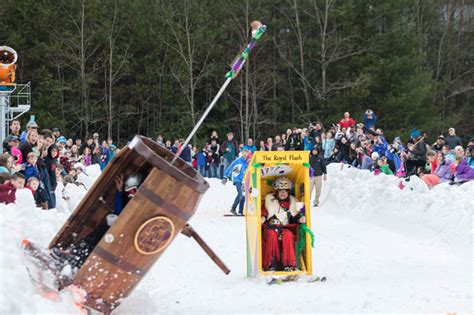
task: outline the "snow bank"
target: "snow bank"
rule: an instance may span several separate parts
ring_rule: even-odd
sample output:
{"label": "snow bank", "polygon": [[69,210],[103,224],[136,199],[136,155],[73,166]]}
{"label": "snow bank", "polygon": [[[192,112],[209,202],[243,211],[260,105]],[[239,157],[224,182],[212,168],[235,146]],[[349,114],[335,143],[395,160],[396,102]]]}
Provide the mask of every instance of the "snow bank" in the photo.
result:
{"label": "snow bank", "polygon": [[[1,246],[0,251],[0,314],[39,313],[47,314],[56,313],[78,313],[78,309],[74,302],[77,298],[69,291],[61,292],[61,302],[45,299],[38,292],[30,280],[24,265],[20,246],[22,239],[34,240],[36,244],[46,248],[67,219],[70,213],[87,192],[84,187],[68,184],[65,189],[71,194],[70,202],[68,208],[64,208],[64,203],[58,203],[63,208],[45,211],[35,207],[35,203],[31,193],[28,189],[18,190],[16,197],[16,204],[0,204],[0,242]],[[90,176],[91,184],[101,173],[94,166],[87,169]]]}
{"label": "snow bank", "polygon": [[[321,197],[322,207],[328,206],[337,213],[353,215],[377,222],[377,224],[387,227],[391,225],[393,230],[404,231],[403,225],[410,225],[411,229],[407,229],[406,233],[417,233],[417,227],[429,228],[437,234],[433,242],[440,242],[450,246],[463,248],[471,242],[472,232],[472,216],[474,208],[474,200],[468,196],[474,194],[474,180],[460,186],[443,183],[435,186],[431,191],[419,177],[413,176],[407,180],[401,180],[394,176],[382,174],[376,175],[366,170],[361,170],[341,164],[330,164],[328,168],[329,176]],[[405,187],[401,190],[400,183]]]}

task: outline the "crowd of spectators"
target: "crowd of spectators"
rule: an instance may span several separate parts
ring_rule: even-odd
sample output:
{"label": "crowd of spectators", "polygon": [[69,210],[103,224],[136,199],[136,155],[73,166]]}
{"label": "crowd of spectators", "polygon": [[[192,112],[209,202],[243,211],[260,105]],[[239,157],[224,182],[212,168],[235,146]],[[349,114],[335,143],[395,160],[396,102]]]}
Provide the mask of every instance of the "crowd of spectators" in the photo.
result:
{"label": "crowd of spectators", "polygon": [[[206,143],[198,147],[189,145],[183,148],[184,139],[166,140],[160,135],[156,141],[174,153],[181,152],[180,157],[194,167],[205,177],[224,179],[224,171],[244,151],[281,151],[304,150],[310,151],[312,156],[317,156],[316,168],[324,168],[331,163],[344,163],[360,169],[370,170],[376,174],[382,173],[402,177],[417,175],[430,187],[445,182],[460,184],[474,179],[474,137],[464,146],[461,138],[457,136],[454,128],[449,128],[446,135],[438,135],[434,141],[424,132],[414,129],[410,132],[409,138],[404,141],[399,135],[390,142],[386,139],[383,129],[377,125],[377,115],[371,110],[367,110],[362,117],[362,122],[357,122],[347,111],[340,121],[326,128],[321,122],[315,122],[304,128],[292,128],[283,133],[257,141],[250,138],[243,143],[237,141],[232,132],[228,132],[224,139],[220,137],[217,131],[213,131]],[[37,123],[31,119],[22,132],[20,120],[12,120],[10,127],[10,135],[3,141],[3,152],[0,156],[0,202],[9,203],[15,201],[15,191],[24,187],[32,190],[37,206],[47,209],[55,208],[57,193],[66,183],[81,184],[80,178],[86,176],[86,166],[97,164],[102,170],[116,153],[118,149],[111,139],[101,140],[99,134],[95,133],[84,142],[79,138],[68,138],[57,128],[39,130]],[[314,169],[312,174],[322,175],[320,169]]]}
{"label": "crowd of spectators", "polygon": [[99,134],[95,133],[84,142],[79,138],[69,138],[62,134],[59,128],[45,129],[40,130],[38,125],[34,120],[30,120],[22,132],[20,120],[13,120],[10,125],[10,135],[5,138],[3,144],[3,152],[0,156],[0,202],[10,203],[15,201],[15,193],[17,189],[28,188],[32,193],[38,207],[45,209],[51,209],[56,207],[57,198],[64,197],[56,195],[61,193],[65,185],[69,183],[79,185],[85,181],[83,177],[87,177],[86,166],[98,164],[102,170],[116,153],[117,148],[111,139],[101,140]]}
{"label": "crowd of spectators", "polygon": [[[377,115],[369,109],[364,112],[361,122],[357,122],[347,111],[341,120],[327,128],[320,122],[311,123],[307,128],[292,128],[283,133],[256,142],[250,138],[244,143],[237,143],[232,132],[228,132],[225,138],[221,139],[217,131],[212,132],[207,142],[203,146],[185,148],[180,156],[186,161],[198,169],[202,176],[222,179],[224,171],[230,163],[237,158],[243,149],[247,149],[252,153],[256,151],[279,151],[306,150],[321,157],[324,165],[332,163],[344,163],[360,169],[370,170],[376,174],[382,173],[402,177],[418,175],[431,187],[441,182],[460,183],[474,179],[474,138],[469,139],[468,143],[464,146],[461,138],[457,136],[454,128],[449,128],[446,135],[441,134],[437,136],[435,140],[430,139],[428,134],[417,129],[413,129],[405,141],[398,135],[391,141],[387,140],[383,129],[377,125]],[[159,136],[157,142],[174,152],[178,152],[183,142],[182,138],[173,143],[163,140],[163,136]]]}

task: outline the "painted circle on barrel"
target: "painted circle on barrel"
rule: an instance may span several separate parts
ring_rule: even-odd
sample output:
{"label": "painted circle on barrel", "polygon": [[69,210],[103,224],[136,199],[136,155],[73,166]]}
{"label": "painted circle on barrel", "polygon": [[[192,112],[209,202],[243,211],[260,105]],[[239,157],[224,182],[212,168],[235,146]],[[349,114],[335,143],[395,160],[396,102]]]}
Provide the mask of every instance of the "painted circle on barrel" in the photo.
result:
{"label": "painted circle on barrel", "polygon": [[135,234],[134,243],[136,250],[140,253],[144,255],[152,255],[157,253],[161,251],[168,246],[172,239],[175,231],[175,227],[173,223],[169,218],[162,216],[158,216],[148,220],[142,224]]}

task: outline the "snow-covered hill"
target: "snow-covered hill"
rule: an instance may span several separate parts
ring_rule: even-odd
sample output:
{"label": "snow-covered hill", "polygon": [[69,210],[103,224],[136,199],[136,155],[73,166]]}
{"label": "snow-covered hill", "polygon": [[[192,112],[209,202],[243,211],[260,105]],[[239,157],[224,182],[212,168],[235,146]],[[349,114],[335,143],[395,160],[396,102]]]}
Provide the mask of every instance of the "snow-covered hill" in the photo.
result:
{"label": "snow-covered hill", "polygon": [[[117,314],[140,313],[233,313],[402,312],[473,312],[473,284],[473,182],[458,187],[441,184],[431,191],[417,178],[412,178],[401,191],[398,178],[384,175],[375,176],[368,172],[333,164],[329,166],[328,180],[324,184],[320,207],[312,209],[312,228],[316,235],[313,261],[315,274],[327,276],[328,281],[324,283],[299,282],[268,286],[263,279],[246,279],[245,228],[244,219],[221,216],[230,208],[235,193],[233,185],[223,186],[218,180],[210,179],[211,188],[204,197],[198,211],[190,223],[226,263],[232,271],[228,276],[224,275],[192,240],[182,236],[178,237],[132,294],[117,310]],[[1,242],[0,255],[0,314],[79,312],[73,302],[75,298],[70,292],[63,292],[61,301],[56,302],[43,299],[36,292],[21,261],[19,242],[22,237],[26,237],[45,247],[67,218],[67,214],[55,211],[42,211],[31,206],[32,201],[24,191],[16,205],[0,205]]]}

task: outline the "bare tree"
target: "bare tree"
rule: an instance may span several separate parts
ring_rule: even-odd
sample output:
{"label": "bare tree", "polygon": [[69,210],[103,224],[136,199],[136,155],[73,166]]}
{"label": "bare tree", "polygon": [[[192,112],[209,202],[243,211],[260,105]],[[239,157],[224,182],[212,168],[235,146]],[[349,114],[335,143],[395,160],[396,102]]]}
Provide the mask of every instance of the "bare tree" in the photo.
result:
{"label": "bare tree", "polygon": [[362,76],[354,77],[344,81],[337,80],[332,82],[328,79],[327,74],[328,68],[333,64],[366,52],[370,49],[369,47],[361,48],[357,48],[357,37],[351,35],[343,36],[338,34],[338,28],[335,22],[331,22],[331,16],[335,8],[336,0],[325,0],[323,7],[319,6],[318,1],[314,0],[313,6],[314,13],[307,14],[316,20],[319,30],[320,48],[317,60],[320,64],[321,80],[320,87],[316,89],[316,93],[322,101],[321,104],[323,107],[331,92],[344,89],[356,87],[367,79]]}
{"label": "bare tree", "polygon": [[[48,31],[57,43],[58,47],[55,58],[57,58],[56,64],[60,64],[63,69],[71,69],[77,74],[77,78],[69,79],[64,79],[64,82],[68,81],[68,85],[61,88],[64,91],[69,91],[79,94],[79,107],[72,106],[70,109],[75,114],[81,127],[81,134],[87,136],[89,132],[89,127],[93,119],[91,112],[90,96],[91,78],[99,72],[101,60],[97,59],[96,53],[100,46],[100,43],[95,42],[94,21],[88,20],[87,15],[86,0],[80,0],[79,7],[75,7],[77,3],[71,3],[71,7],[60,6],[65,18],[62,28],[70,28],[70,32],[64,33],[62,29],[57,25],[51,24]],[[58,71],[58,80],[62,81]]]}
{"label": "bare tree", "polygon": [[114,117],[113,108],[113,86],[118,81],[121,76],[121,71],[128,57],[128,51],[130,44],[127,45],[118,61],[118,66],[114,67],[116,42],[118,37],[123,29],[123,25],[120,25],[118,15],[119,9],[117,0],[114,0],[114,7],[112,19],[109,23],[106,22],[105,26],[108,30],[107,34],[108,44],[108,59],[107,84],[107,94],[106,98],[108,107],[107,116],[107,135],[110,139],[112,137],[113,121]]}
{"label": "bare tree", "polygon": [[[167,14],[163,17],[171,35],[171,40],[161,33],[156,33],[165,45],[172,51],[176,53],[183,64],[179,63],[169,64],[170,70],[173,77],[176,81],[186,98],[189,105],[189,111],[192,124],[196,124],[196,117],[197,113],[195,100],[196,90],[201,81],[208,73],[208,64],[211,51],[210,47],[204,43],[197,43],[193,37],[193,33],[198,27],[195,28],[192,22],[192,4],[190,0],[184,0],[183,21],[181,22],[176,19],[172,20],[169,18],[173,14]],[[204,55],[200,60],[198,54]],[[201,47],[205,51],[198,51]]]}
{"label": "bare tree", "polygon": [[[300,109],[297,105],[295,109],[299,111],[303,118],[314,115],[311,108],[310,99],[315,99],[320,106],[320,109],[323,109],[329,97],[336,91],[351,88],[358,86],[367,80],[364,76],[360,76],[349,77],[345,80],[336,79],[332,81],[328,76],[328,69],[335,64],[357,55],[365,53],[369,48],[359,48],[357,45],[357,37],[353,35],[344,35],[339,33],[337,22],[332,18],[335,8],[336,0],[313,1],[312,6],[308,6],[302,9],[298,7],[298,2],[294,0],[292,4],[292,8],[293,16],[289,16],[286,11],[282,9],[278,9],[281,14],[285,17],[289,27],[285,32],[293,33],[296,39],[298,60],[296,63],[291,59],[293,47],[281,45],[280,43],[275,42],[280,56],[291,69],[296,73],[300,80],[306,104],[304,113]],[[319,47],[319,51],[309,53],[304,50],[304,41],[305,35],[301,27],[301,13],[315,22],[316,28],[316,32],[311,32],[312,36],[316,33],[317,41]],[[315,72],[311,72],[306,70],[305,60],[316,61],[319,65],[319,75]]]}

